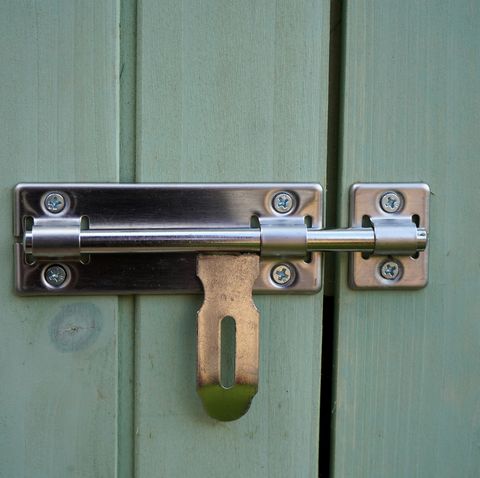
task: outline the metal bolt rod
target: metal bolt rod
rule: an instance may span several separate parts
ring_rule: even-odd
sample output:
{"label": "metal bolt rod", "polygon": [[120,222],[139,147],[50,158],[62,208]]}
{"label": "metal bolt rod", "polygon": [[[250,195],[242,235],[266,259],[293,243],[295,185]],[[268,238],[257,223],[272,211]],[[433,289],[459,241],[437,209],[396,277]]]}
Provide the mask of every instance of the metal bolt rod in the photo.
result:
{"label": "metal bolt rod", "polygon": [[244,228],[230,229],[175,229],[131,230],[82,230],[80,234],[80,253],[122,253],[209,252],[220,252],[224,251],[235,252],[260,252],[260,230]]}
{"label": "metal bolt rod", "polygon": [[[248,228],[216,229],[206,229],[124,229],[120,230],[114,229],[80,230],[79,252],[84,254],[111,253],[212,252],[261,252],[261,230]],[[373,228],[352,228],[350,229],[307,229],[306,236],[306,250],[310,252],[333,251],[356,251],[373,253],[375,249],[375,233]],[[26,231],[24,239],[25,252],[35,255],[34,238],[32,231]],[[423,251],[427,244],[427,235],[425,229],[417,228],[417,251]],[[398,254],[403,254],[399,249]]]}
{"label": "metal bolt rod", "polygon": [[[80,253],[112,253],[209,252],[213,251],[220,252],[224,251],[235,252],[260,252],[261,246],[261,229],[175,229],[165,230],[83,230],[80,234]],[[358,251],[373,252],[375,244],[374,232],[372,228],[321,230],[307,229],[307,252],[326,251]]]}
{"label": "metal bolt rod", "polygon": [[349,229],[324,229],[320,230],[312,229],[307,229],[307,248],[309,252],[322,251],[353,252],[351,251],[366,252],[373,252],[375,247],[375,234],[373,228],[351,228]]}

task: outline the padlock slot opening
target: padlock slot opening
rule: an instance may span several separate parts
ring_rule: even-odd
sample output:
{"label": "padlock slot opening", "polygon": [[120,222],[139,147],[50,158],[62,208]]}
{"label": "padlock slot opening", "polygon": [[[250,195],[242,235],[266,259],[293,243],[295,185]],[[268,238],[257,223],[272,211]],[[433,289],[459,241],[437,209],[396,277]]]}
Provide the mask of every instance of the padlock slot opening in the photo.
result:
{"label": "padlock slot opening", "polygon": [[221,320],[220,333],[220,382],[222,387],[227,389],[232,387],[235,383],[236,355],[236,323],[234,318],[230,316],[226,316]]}

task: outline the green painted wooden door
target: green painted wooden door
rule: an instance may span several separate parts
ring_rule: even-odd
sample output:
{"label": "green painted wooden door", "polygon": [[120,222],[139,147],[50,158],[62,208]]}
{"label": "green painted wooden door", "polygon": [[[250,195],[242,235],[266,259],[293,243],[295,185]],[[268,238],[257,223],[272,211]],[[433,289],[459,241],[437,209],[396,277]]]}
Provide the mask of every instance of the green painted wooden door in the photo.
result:
{"label": "green painted wooden door", "polygon": [[340,137],[339,214],[342,227],[347,224],[347,188],[354,181],[425,181],[431,186],[429,285],[421,291],[385,292],[361,292],[349,290],[346,284],[346,257],[340,258],[337,277],[336,380],[334,388],[334,421],[333,470],[336,477],[480,477],[480,256],[478,247],[480,208],[477,200],[480,171],[480,93],[480,2],[464,0],[418,1],[355,1],[344,3],[343,20],[344,24],[342,101],[343,105]]}
{"label": "green painted wooden door", "polygon": [[219,423],[205,415],[195,389],[195,321],[201,298],[188,296],[121,298],[110,297],[18,298],[12,292],[11,190],[18,181],[112,181],[167,182],[314,181],[325,185],[328,80],[329,2],[295,1],[181,1],[53,0],[17,2],[0,2],[0,33],[2,41],[1,138],[2,149],[1,260],[0,292],[2,299],[0,441],[0,477],[137,477],[310,476],[317,475],[318,461],[322,296],[259,297],[256,301],[261,314],[261,388],[248,414],[236,423]]}
{"label": "green painted wooden door", "polygon": [[[480,476],[480,328],[478,226],[479,135],[480,9],[476,0],[344,1],[340,20],[338,1],[323,0],[27,0],[1,0],[0,5],[0,111],[0,173],[0,301],[0,477],[286,477],[318,476],[322,321],[334,320],[333,348],[334,374],[325,369],[324,386],[333,375],[332,417],[322,422],[320,442],[330,441],[331,477]],[[247,415],[234,423],[217,422],[206,416],[195,393],[195,319],[202,298],[189,296],[20,298],[13,293],[11,214],[13,185],[27,181],[195,182],[268,181],[313,181],[327,186],[327,204],[336,205],[340,226],[347,226],[347,188],[356,181],[425,181],[432,187],[430,284],[425,290],[408,292],[354,291],[348,290],[346,257],[340,256],[335,271],[328,265],[325,291],[315,296],[256,297],[261,316],[260,388]],[[323,295],[335,296],[335,306],[323,309]],[[322,453],[322,471],[329,457]],[[327,214],[332,226],[336,213]]]}

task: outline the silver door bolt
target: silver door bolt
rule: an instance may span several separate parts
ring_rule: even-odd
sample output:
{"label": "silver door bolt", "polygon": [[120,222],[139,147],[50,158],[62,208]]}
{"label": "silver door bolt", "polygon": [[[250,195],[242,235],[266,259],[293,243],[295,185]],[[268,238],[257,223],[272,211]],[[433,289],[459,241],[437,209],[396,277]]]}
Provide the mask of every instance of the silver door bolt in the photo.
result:
{"label": "silver door bolt", "polygon": [[282,263],[277,265],[272,268],[271,275],[273,281],[277,284],[283,286],[289,286],[294,281],[295,277],[295,271],[291,265]]}
{"label": "silver door bolt", "polygon": [[276,212],[284,214],[290,212],[295,206],[296,202],[294,198],[290,193],[286,192],[278,192],[274,197],[272,203],[273,207]]}
{"label": "silver door bolt", "polygon": [[381,199],[380,203],[383,210],[388,213],[393,213],[399,211],[403,203],[402,198],[395,192],[390,191],[384,194]]}
{"label": "silver door bolt", "polygon": [[380,269],[380,273],[383,278],[389,280],[394,280],[398,278],[400,273],[400,268],[399,264],[393,261],[386,261],[381,265]]}
{"label": "silver door bolt", "polygon": [[65,200],[64,196],[59,193],[54,192],[48,194],[45,199],[44,203],[47,210],[52,213],[59,213],[64,209],[65,205]]}
{"label": "silver door bolt", "polygon": [[50,285],[54,287],[60,287],[65,281],[67,277],[67,273],[63,266],[57,265],[52,265],[47,268],[44,273],[45,281]]}

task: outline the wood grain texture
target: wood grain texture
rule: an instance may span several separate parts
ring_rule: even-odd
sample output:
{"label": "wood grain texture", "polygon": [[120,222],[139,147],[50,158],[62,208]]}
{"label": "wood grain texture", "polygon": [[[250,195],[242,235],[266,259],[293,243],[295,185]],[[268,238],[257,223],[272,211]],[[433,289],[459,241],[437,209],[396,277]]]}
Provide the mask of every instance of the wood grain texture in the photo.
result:
{"label": "wood grain texture", "polygon": [[[329,2],[303,1],[165,1],[141,0],[139,10],[137,152],[137,178],[141,181],[316,181],[324,184],[325,175],[329,23]],[[255,297],[261,314],[260,341],[260,387],[249,412],[237,422],[223,423],[210,419],[203,410],[195,389],[196,314],[201,302],[201,297],[146,297],[138,300],[136,330],[136,448],[135,457],[136,477],[148,477],[153,473],[167,477],[266,477],[317,476],[321,329],[321,295],[282,297]]]}
{"label": "wood grain texture", "polygon": [[116,465],[117,347],[117,300],[113,298],[60,298],[46,297],[36,298],[16,297],[13,291],[12,224],[12,188],[19,181],[85,181],[118,180],[118,10],[116,1],[53,1],[3,1],[0,5],[0,42],[1,46],[0,93],[1,143],[0,162],[2,170],[0,177],[0,261],[2,268],[0,279],[0,378],[0,477],[22,477],[114,477]]}
{"label": "wood grain texture", "polygon": [[346,258],[341,261],[338,303],[334,456],[334,477],[478,477],[480,473],[480,314],[479,287],[480,257],[477,242],[480,234],[478,208],[480,98],[478,91],[480,72],[480,4],[474,1],[364,1],[346,2],[341,171],[342,226],[347,224],[348,186],[357,181],[426,181],[431,187],[430,283],[425,290],[399,292],[358,292],[347,289]]}

